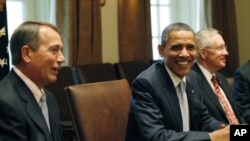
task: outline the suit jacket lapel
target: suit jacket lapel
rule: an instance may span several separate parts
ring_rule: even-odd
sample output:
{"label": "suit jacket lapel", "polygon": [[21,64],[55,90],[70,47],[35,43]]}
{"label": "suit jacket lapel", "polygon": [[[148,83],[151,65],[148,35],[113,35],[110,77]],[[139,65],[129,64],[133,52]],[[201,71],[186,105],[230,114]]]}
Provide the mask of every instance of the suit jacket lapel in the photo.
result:
{"label": "suit jacket lapel", "polygon": [[58,111],[56,108],[57,108],[55,102],[54,100],[53,102],[53,98],[47,91],[46,89],[45,92],[47,96],[47,103],[49,115],[50,127],[51,132],[51,136],[52,136],[54,140],[57,140],[57,137],[60,136],[61,133],[59,133],[57,127],[60,126],[60,122],[59,113],[54,113]]}
{"label": "suit jacket lapel", "polygon": [[232,96],[232,91],[229,90],[231,90],[229,85],[227,84],[225,83],[227,83],[225,79],[224,81],[224,79],[219,76],[221,75],[217,75],[218,77],[217,76],[219,83],[220,87],[222,88],[224,92],[226,97],[227,97],[227,99],[229,102],[231,106],[231,107],[235,113],[235,114],[238,118],[240,121],[240,118],[238,117],[237,108],[234,104],[235,102]]}
{"label": "suit jacket lapel", "polygon": [[50,136],[49,130],[47,126],[47,124],[44,118],[40,108],[37,103],[37,105],[35,105],[35,102],[37,101],[32,100],[28,100],[30,101],[28,102],[26,107],[27,113],[28,113],[30,117],[33,121],[45,134],[48,139]]}
{"label": "suit jacket lapel", "polygon": [[224,113],[224,110],[223,110],[221,105],[220,102],[219,102],[217,97],[215,93],[211,87],[205,87],[210,85],[205,78],[206,77],[204,77],[201,82],[201,83],[203,87],[202,87],[204,94],[205,92],[205,96],[207,96],[210,100],[211,98],[211,100],[216,106],[220,111]]}
{"label": "suit jacket lapel", "polygon": [[192,107],[191,109],[192,105],[190,107],[190,104],[194,102],[191,101],[195,98],[193,96],[196,96],[194,95],[195,93],[195,92],[192,86],[190,86],[190,82],[189,78],[187,78],[186,83],[186,89],[187,87],[186,91],[188,102],[189,108],[190,122],[190,130],[192,128],[192,124],[193,126],[195,121],[193,121],[193,119],[191,115],[193,115],[192,112],[193,112],[192,109],[193,111]]}
{"label": "suit jacket lapel", "polygon": [[46,127],[46,122],[44,118],[41,110],[32,93],[28,87],[26,85],[12,69],[12,74],[11,72],[12,77],[11,77],[13,84],[17,90],[18,94],[19,94],[21,99],[24,103],[25,107],[26,105],[26,110],[29,116],[32,120],[38,127],[39,128],[43,131],[48,141],[51,140],[50,134],[47,125]]}
{"label": "suit jacket lapel", "polygon": [[173,83],[168,73],[165,68],[163,60],[159,65],[160,65],[158,71],[159,69],[159,73],[162,77],[161,82],[163,84],[165,92],[163,93],[166,95],[169,105],[170,108],[171,106],[172,112],[175,115],[176,123],[178,123],[178,130],[179,128],[181,132],[182,130],[182,117],[179,102],[178,100],[176,91]]}
{"label": "suit jacket lapel", "polygon": [[201,87],[203,91],[204,94],[202,95],[208,97],[215,105],[220,111],[224,113],[224,111],[215,93],[214,94],[214,90],[210,87],[210,85],[207,81],[207,80],[202,72],[199,67],[197,63],[195,63],[193,67],[194,71],[195,69],[196,71],[200,77],[201,79],[200,78],[201,82]]}

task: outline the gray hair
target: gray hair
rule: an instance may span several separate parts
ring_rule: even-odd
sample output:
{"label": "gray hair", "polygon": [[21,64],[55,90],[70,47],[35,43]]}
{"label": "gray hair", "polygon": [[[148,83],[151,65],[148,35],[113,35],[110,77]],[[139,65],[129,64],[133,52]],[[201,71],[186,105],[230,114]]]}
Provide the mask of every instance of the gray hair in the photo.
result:
{"label": "gray hair", "polygon": [[197,53],[196,58],[198,59],[200,58],[200,54],[199,53],[200,49],[208,47],[212,45],[213,44],[213,40],[212,42],[211,37],[212,37],[219,34],[220,36],[220,32],[217,30],[213,28],[205,28],[207,29],[202,29],[196,33],[196,39]]}

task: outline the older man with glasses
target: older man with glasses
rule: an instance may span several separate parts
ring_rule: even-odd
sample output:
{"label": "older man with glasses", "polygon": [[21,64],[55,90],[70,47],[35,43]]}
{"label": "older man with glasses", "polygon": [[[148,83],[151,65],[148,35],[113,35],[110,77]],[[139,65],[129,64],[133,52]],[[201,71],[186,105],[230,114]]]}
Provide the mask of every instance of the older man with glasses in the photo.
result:
{"label": "older man with glasses", "polygon": [[197,52],[196,61],[192,67],[193,70],[197,72],[201,79],[200,85],[204,99],[204,103],[207,107],[209,111],[210,115],[211,115],[218,120],[225,123],[232,124],[238,124],[245,123],[244,119],[240,115],[233,97],[232,96],[232,90],[227,81],[226,77],[222,73],[216,72],[226,66],[226,58],[229,54],[227,50],[227,46],[226,46],[222,36],[217,29],[209,28],[207,29],[203,29],[196,33],[196,38]]}

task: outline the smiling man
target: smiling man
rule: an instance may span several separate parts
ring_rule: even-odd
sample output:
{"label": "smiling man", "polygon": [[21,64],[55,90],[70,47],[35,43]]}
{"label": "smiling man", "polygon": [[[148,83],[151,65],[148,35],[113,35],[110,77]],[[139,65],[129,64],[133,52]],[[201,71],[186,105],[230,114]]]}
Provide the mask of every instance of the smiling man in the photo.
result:
{"label": "smiling man", "polygon": [[62,141],[62,136],[59,112],[55,98],[51,93],[43,88],[46,85],[55,82],[57,79],[57,75],[60,68],[65,59],[64,55],[62,53],[63,43],[60,35],[56,27],[48,23],[28,21],[20,25],[14,32],[10,41],[10,45],[13,69],[0,81],[0,141]]}
{"label": "smiling man", "polygon": [[[225,76],[217,71],[218,71],[226,66],[226,58],[229,54],[226,47],[225,42],[222,37],[218,30],[211,28],[206,28],[208,29],[203,29],[197,32],[196,36],[197,48],[197,62],[193,65],[192,69],[198,73],[201,78],[200,86],[202,95],[203,95],[204,103],[208,109],[209,113],[215,118],[220,121],[224,122],[228,124],[234,124],[245,123],[244,119],[240,116],[237,105],[233,97],[232,90]],[[219,93],[214,85],[214,81],[211,80],[217,80],[219,85]]]}
{"label": "smiling man", "polygon": [[183,23],[173,23],[166,27],[162,33],[162,40],[161,45],[158,46],[159,53],[163,59],[163,60],[157,62],[147,69],[139,74],[132,84],[132,89],[133,99],[131,103],[131,112],[129,116],[129,120],[127,130],[127,134],[126,141],[165,141],[169,140],[178,141],[205,141],[212,140],[229,141],[229,127],[210,116],[206,108],[202,103],[202,98],[199,92],[199,81],[196,73],[190,70],[196,55],[195,34],[191,27]]}

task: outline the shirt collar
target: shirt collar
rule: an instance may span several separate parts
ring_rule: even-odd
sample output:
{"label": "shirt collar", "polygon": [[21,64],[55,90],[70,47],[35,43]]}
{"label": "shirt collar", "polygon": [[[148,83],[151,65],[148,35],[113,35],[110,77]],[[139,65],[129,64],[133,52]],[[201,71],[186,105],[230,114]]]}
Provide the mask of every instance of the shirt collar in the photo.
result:
{"label": "shirt collar", "polygon": [[204,67],[198,63],[197,63],[199,67],[201,70],[201,71],[205,77],[207,81],[210,85],[211,86],[213,87],[212,81],[211,80],[213,75],[217,76],[214,74],[216,73],[212,74]]}
{"label": "shirt collar", "polygon": [[184,81],[185,86],[184,86],[186,89],[186,76],[183,77],[183,79],[181,79],[175,74],[165,65],[165,67],[173,83],[175,88],[178,87],[179,83],[182,81]]}
{"label": "shirt collar", "polygon": [[42,91],[44,91],[42,88],[42,90],[37,87],[37,85],[24,74],[16,67],[13,67],[13,69],[16,73],[24,82],[31,91],[33,94],[37,102],[39,103],[40,99],[42,95]]}

